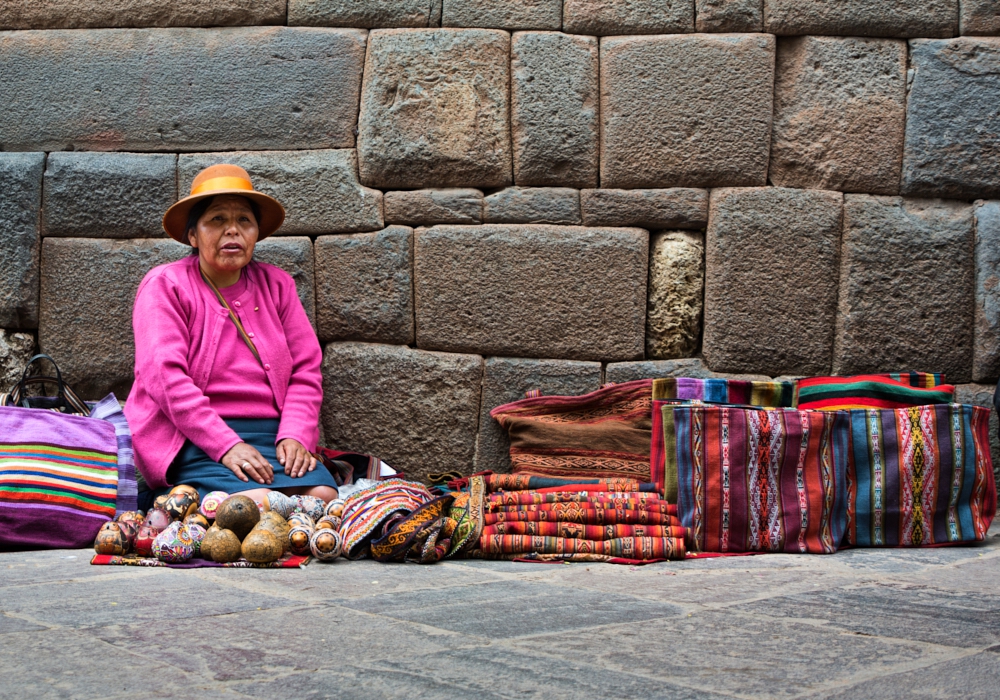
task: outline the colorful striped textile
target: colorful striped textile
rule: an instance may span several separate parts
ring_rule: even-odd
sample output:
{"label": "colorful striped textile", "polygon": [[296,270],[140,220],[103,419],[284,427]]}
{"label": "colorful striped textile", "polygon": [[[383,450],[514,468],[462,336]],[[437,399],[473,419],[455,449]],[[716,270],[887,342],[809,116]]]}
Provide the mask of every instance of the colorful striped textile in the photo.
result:
{"label": "colorful striped textile", "polygon": [[516,505],[558,503],[586,503],[619,506],[615,504],[630,502],[641,504],[662,502],[657,493],[633,492],[573,492],[563,491],[547,493],[542,493],[531,491],[507,491],[490,494],[487,500],[488,506],[503,505]]}
{"label": "colorful striped textile", "polygon": [[490,413],[509,434],[512,469],[516,474],[575,479],[627,479],[649,483],[649,460],[652,396],[652,380],[641,380],[607,387],[583,396],[568,397],[552,396],[526,399],[494,408]]}
{"label": "colorful striped textile", "polygon": [[[490,474],[484,477],[488,492],[516,490],[544,490],[559,489],[576,490],[580,486],[601,486],[603,491],[619,491],[634,492],[639,491],[643,484],[635,479],[590,479],[550,478],[534,476],[527,474]],[[582,488],[578,490],[591,490]]]}
{"label": "colorful striped textile", "polygon": [[580,504],[559,504],[559,508],[534,511],[517,510],[486,512],[483,517],[485,527],[501,522],[535,521],[540,522],[568,522],[593,525],[631,524],[636,525],[681,525],[681,521],[675,516],[655,511],[643,510],[611,509],[585,507]]}
{"label": "colorful striped textile", "polygon": [[524,553],[549,554],[592,554],[641,560],[650,559],[683,559],[685,555],[684,539],[674,538],[652,538],[636,537],[605,540],[596,540],[518,535],[485,535],[480,538],[479,548],[486,555],[502,555]]}
{"label": "colorful striped textile", "polygon": [[350,559],[359,559],[369,556],[371,541],[383,536],[386,524],[393,521],[395,515],[406,516],[434,498],[426,486],[419,483],[393,478],[381,482],[352,494],[345,499],[340,532],[344,540],[343,548],[345,556]]}
{"label": "colorful striped textile", "polygon": [[[902,382],[885,375],[860,375],[848,377],[819,377],[802,379],[797,382],[796,394],[797,408],[805,410],[839,410],[873,408],[903,408],[914,406],[951,403],[954,399],[954,386],[942,384],[927,388]],[[909,381],[926,383],[931,375],[914,378],[910,374]]]}
{"label": "colorful striped textile", "polygon": [[78,548],[91,546],[101,526],[115,515],[118,479],[118,448],[115,425],[99,419],[44,410],[18,407],[0,407],[0,423],[3,427],[0,445],[0,548]]}
{"label": "colorful striped textile", "polygon": [[750,381],[714,378],[659,378],[653,381],[653,400],[672,400],[697,401],[712,403],[748,405],[770,408],[792,407],[795,395],[795,383],[786,381]]}
{"label": "colorful striped textile", "polygon": [[[582,508],[597,509],[644,510],[673,516],[677,516],[677,506],[664,501],[642,502],[644,501],[624,500],[609,501],[605,500],[581,502],[577,504]],[[565,504],[549,503],[543,503],[533,504],[495,505],[487,509],[487,512],[498,512],[502,511],[513,512],[520,511],[531,512],[565,510]]]}
{"label": "colorful striped textile", "polygon": [[91,561],[91,565],[138,566],[145,567],[187,569],[198,568],[263,568],[280,569],[303,568],[311,562],[311,555],[295,555],[289,552],[274,562],[263,564],[252,563],[242,558],[234,562],[224,563],[219,563],[198,558],[194,558],[181,563],[167,563],[155,558],[148,558],[133,556],[109,555],[95,554]]}
{"label": "colorful striped textile", "polygon": [[945,384],[945,375],[941,373],[909,372],[902,372],[900,373],[888,373],[876,375],[897,381],[911,387],[924,388],[931,388]]}
{"label": "colorful striped textile", "polygon": [[382,563],[408,561],[423,564],[432,564],[444,559],[451,547],[451,538],[457,526],[457,522],[450,518],[450,508],[454,500],[454,495],[448,494],[423,504],[411,513],[393,523],[381,538],[373,540],[370,546],[370,552],[373,559]]}
{"label": "colorful striped textile", "polygon": [[116,505],[116,515],[129,511],[138,510],[137,493],[137,482],[131,431],[122,408],[114,394],[110,394],[100,401],[87,404],[91,409],[90,417],[107,421],[114,426],[117,440],[118,474]]}
{"label": "colorful striped textile", "polygon": [[846,541],[852,545],[868,547],[904,547],[983,540],[995,514],[997,499],[989,443],[989,409],[952,403],[885,410],[850,410],[852,449],[847,471],[848,500]]}
{"label": "colorful striped textile", "polygon": [[662,403],[656,444],[651,451],[662,460],[662,467],[653,462],[654,477],[664,483],[668,501],[675,493],[681,524],[691,530],[691,546],[695,551],[728,553],[749,551],[834,553],[842,540],[846,521],[847,495],[846,477],[850,437],[850,421],[847,413],[806,411],[787,409],[762,409]]}
{"label": "colorful striped textile", "polygon": [[656,525],[591,525],[563,522],[514,521],[497,523],[484,528],[482,535],[526,535],[596,540],[606,540],[627,537],[663,537],[684,538],[686,531],[682,526]]}

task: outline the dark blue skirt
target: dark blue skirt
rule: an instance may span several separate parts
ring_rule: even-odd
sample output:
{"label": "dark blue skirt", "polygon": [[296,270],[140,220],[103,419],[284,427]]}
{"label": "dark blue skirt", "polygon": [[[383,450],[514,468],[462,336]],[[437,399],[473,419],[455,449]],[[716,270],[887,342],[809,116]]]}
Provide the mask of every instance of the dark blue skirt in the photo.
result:
{"label": "dark blue skirt", "polygon": [[315,470],[296,478],[286,475],[277,458],[275,444],[279,427],[278,419],[226,419],[226,424],[248,444],[256,448],[273,467],[273,481],[271,485],[260,484],[252,479],[246,483],[240,480],[230,469],[212,459],[202,450],[189,441],[185,443],[168,471],[168,482],[174,484],[186,484],[197,488],[201,497],[212,491],[236,492],[259,488],[266,488],[274,490],[319,486],[323,485],[336,488],[336,483],[330,472],[318,461]]}

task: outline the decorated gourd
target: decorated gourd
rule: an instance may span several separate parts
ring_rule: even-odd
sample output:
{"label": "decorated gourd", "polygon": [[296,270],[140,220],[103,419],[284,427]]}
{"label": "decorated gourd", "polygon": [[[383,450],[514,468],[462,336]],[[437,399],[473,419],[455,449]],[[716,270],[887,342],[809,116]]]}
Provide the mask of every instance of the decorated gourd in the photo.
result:
{"label": "decorated gourd", "polygon": [[170,494],[163,507],[173,520],[182,520],[192,513],[196,512],[198,507],[198,501],[196,496],[193,496],[185,491],[182,491]]}
{"label": "decorated gourd", "polygon": [[107,522],[102,526],[95,539],[94,548],[98,554],[115,555],[123,555],[127,554],[130,548],[128,537],[119,523],[115,522]]}
{"label": "decorated gourd", "polygon": [[118,522],[133,522],[137,530],[144,520],[144,516],[142,512],[138,511],[125,511],[116,516],[115,521]]}
{"label": "decorated gourd", "polygon": [[134,544],[134,550],[137,555],[141,557],[153,557],[153,545],[156,537],[163,531],[145,523],[139,527]]}
{"label": "decorated gourd", "polygon": [[339,530],[341,523],[341,519],[329,516],[324,516],[317,521],[315,527],[317,529],[326,529]]}
{"label": "decorated gourd", "polygon": [[211,521],[215,519],[217,509],[230,495],[223,491],[212,491],[205,495],[200,504],[199,511],[204,517]]}
{"label": "decorated gourd", "polygon": [[317,529],[312,536],[310,542],[310,550],[313,556],[322,561],[332,561],[340,555],[342,546],[342,540],[339,532],[331,529]]}
{"label": "decorated gourd", "polygon": [[242,541],[256,525],[260,519],[260,512],[255,501],[246,496],[234,495],[226,499],[218,508],[216,512],[216,522],[221,528],[230,530]]}
{"label": "decorated gourd", "polygon": [[195,543],[187,526],[180,522],[174,522],[159,534],[154,541],[153,548],[154,555],[160,560],[169,563],[182,563],[193,557],[195,550]]}
{"label": "decorated gourd", "polygon": [[144,523],[154,528],[159,531],[166,529],[171,524],[172,519],[168,512],[162,508],[152,508],[147,514]]}
{"label": "decorated gourd", "polygon": [[210,550],[212,560],[219,563],[228,563],[238,561],[242,555],[240,539],[231,530],[221,529],[218,533],[214,535],[211,541]]}
{"label": "decorated gourd", "polygon": [[155,498],[153,505],[154,508],[161,508],[161,510],[169,497],[169,494],[164,494]]}
{"label": "decorated gourd", "polygon": [[317,497],[305,495],[299,495],[291,497],[296,501],[296,509],[309,515],[315,521],[325,515],[325,503]]}
{"label": "decorated gourd", "polygon": [[288,518],[288,522],[291,527],[300,526],[306,527],[312,531],[315,527],[315,522],[312,517],[305,513],[299,512],[294,512]]}
{"label": "decorated gourd", "polygon": [[190,525],[195,524],[200,526],[205,530],[209,529],[210,524],[207,518],[198,512],[196,512],[189,515],[183,519],[183,523],[190,526]]}
{"label": "decorated gourd", "polygon": [[213,560],[211,553],[211,543],[216,534],[222,530],[214,523],[206,530],[206,534],[201,543],[200,547],[199,556],[210,561]]}
{"label": "decorated gourd", "polygon": [[251,563],[264,564],[271,563],[278,560],[282,556],[284,549],[282,541],[272,532],[259,525],[253,529],[243,541],[241,549],[243,557]]}
{"label": "decorated gourd", "polygon": [[342,517],[345,504],[345,500],[337,498],[330,501],[325,508],[326,515],[329,516],[341,518]]}
{"label": "decorated gourd", "polygon": [[193,556],[197,557],[200,556],[201,545],[208,531],[198,523],[191,523],[189,524],[184,524],[188,531],[194,544],[194,552]]}
{"label": "decorated gourd", "polygon": [[310,553],[310,540],[314,530],[305,526],[299,525],[291,528],[288,537],[289,550],[294,554],[302,556]]}
{"label": "decorated gourd", "polygon": [[278,514],[287,519],[294,511],[297,505],[296,501],[290,497],[278,491],[270,491],[263,503],[265,512],[273,512]]}
{"label": "decorated gourd", "polygon": [[195,487],[184,484],[180,484],[171,488],[169,493],[170,495],[174,494],[185,493],[193,497],[194,499],[199,500],[199,492]]}

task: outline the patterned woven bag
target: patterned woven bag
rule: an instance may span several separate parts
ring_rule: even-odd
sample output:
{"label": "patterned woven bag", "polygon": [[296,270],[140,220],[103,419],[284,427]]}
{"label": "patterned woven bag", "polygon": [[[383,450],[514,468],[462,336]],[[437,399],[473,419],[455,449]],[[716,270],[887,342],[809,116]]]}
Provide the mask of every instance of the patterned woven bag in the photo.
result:
{"label": "patterned woven bag", "polygon": [[849,411],[852,434],[852,450],[847,472],[848,496],[846,543],[866,547],[903,547],[978,541],[983,540],[995,514],[997,499],[989,442],[989,409],[954,403],[895,409],[858,409]]}

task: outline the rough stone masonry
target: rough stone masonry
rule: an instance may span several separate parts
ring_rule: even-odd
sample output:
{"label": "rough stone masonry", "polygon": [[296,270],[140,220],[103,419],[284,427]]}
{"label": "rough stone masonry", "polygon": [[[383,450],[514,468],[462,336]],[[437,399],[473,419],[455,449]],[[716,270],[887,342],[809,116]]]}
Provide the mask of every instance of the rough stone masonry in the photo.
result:
{"label": "rough stone masonry", "polygon": [[965,400],[987,405],[1000,370],[1000,7],[996,0],[289,0],[162,3],[152,0],[0,0],[0,360],[0,374],[8,384],[34,349],[53,354],[77,389],[91,399],[112,391],[124,399],[132,382],[131,304],[136,287],[148,268],[186,254],[160,231],[159,218],[206,164],[236,162],[289,209],[285,227],[257,255],[290,271],[325,349],[323,431],[333,446],[377,453],[415,478],[436,470],[508,469],[503,438],[488,411],[535,388],[548,394],[589,392],[605,382],[652,376],[773,376],[901,370],[944,371]]}

